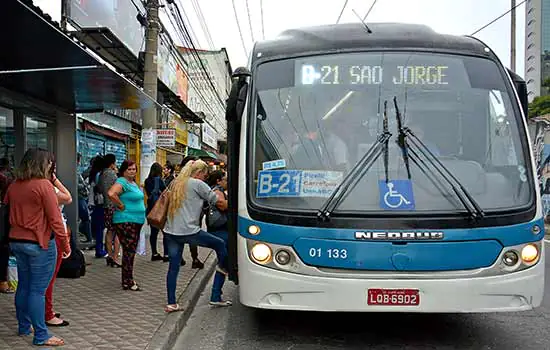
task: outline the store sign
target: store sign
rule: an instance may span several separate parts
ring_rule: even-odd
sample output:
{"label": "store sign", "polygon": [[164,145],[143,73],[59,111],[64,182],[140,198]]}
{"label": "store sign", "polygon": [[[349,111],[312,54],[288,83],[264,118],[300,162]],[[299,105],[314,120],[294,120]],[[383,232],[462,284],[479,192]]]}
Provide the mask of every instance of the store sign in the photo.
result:
{"label": "store sign", "polygon": [[143,129],[141,136],[141,149],[142,155],[140,165],[140,174],[148,174],[153,163],[156,162],[156,133],[154,129]]}
{"label": "store sign", "polygon": [[177,94],[178,90],[178,86],[176,68],[176,60],[171,51],[167,40],[162,40],[162,36],[158,46],[157,59],[158,78],[173,92]]}
{"label": "store sign", "polygon": [[200,137],[192,133],[188,133],[188,144],[187,142],[188,147],[196,149],[200,149],[201,148],[200,141]]}
{"label": "store sign", "polygon": [[156,132],[156,143],[158,147],[173,147],[175,146],[176,138],[176,129],[157,129]]}
{"label": "store sign", "polygon": [[187,145],[188,139],[188,126],[186,122],[178,116],[179,115],[174,114],[171,121],[169,122],[170,128],[174,128],[176,133],[176,142],[185,145]]}
{"label": "store sign", "polygon": [[81,28],[90,28],[107,27],[137,56],[144,47],[145,30],[137,20],[138,11],[135,6],[139,7],[142,14],[146,12],[141,1],[96,1],[68,0],[67,9],[67,17]]}
{"label": "store sign", "polygon": [[203,122],[202,127],[202,142],[209,146],[217,149],[217,144],[216,133],[215,129],[210,126],[209,124]]}

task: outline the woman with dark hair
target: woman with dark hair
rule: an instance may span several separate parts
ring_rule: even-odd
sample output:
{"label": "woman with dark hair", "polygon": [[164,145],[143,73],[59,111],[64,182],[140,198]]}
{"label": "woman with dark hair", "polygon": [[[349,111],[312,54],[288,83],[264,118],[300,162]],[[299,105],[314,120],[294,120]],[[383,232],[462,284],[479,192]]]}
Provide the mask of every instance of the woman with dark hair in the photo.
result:
{"label": "woman with dark hair", "polygon": [[[117,173],[116,158],[115,154],[108,154],[104,156],[103,164],[104,168],[99,179],[98,187],[102,194],[104,199],[102,208],[103,210],[103,225],[106,230],[105,237],[105,247],[107,255],[106,262],[108,266],[115,267],[121,267],[119,260],[120,243],[118,237],[114,234],[112,221],[115,209],[113,204],[108,195],[108,191],[115,183],[118,177]],[[101,234],[98,238],[102,243],[103,240],[103,228]]]}
{"label": "woman with dark hair", "polygon": [[167,188],[170,184],[175,178],[175,166],[169,162],[167,162],[163,170],[164,180],[165,185]]}
{"label": "woman with dark hair", "polygon": [[104,160],[102,156],[98,155],[91,160],[91,168],[88,179],[91,191],[89,198],[89,205],[92,209],[91,216],[91,229],[96,241],[96,258],[103,258],[105,255],[103,248],[102,240],[104,227],[104,216],[103,209],[104,197],[100,189],[99,182],[104,166]]}
{"label": "woman with dark hair", "polygon": [[[150,172],[144,184],[147,197],[147,207],[146,214],[148,214],[153,208],[155,204],[160,197],[161,193],[166,189],[166,187],[162,179],[163,168],[159,163],[155,162],[151,167]],[[157,241],[159,229],[152,226],[150,226],[150,242],[152,254],[151,260],[156,261],[163,260],[163,257],[157,252]],[[163,253],[167,260],[168,251],[166,247],[166,242],[163,238]]]}
{"label": "woman with dark hair", "polygon": [[32,148],[25,153],[19,167],[16,171],[16,181],[9,187],[4,202],[10,206],[10,248],[16,258],[18,275],[18,285],[15,298],[16,312],[19,325],[18,330],[19,335],[30,335],[34,332],[33,344],[45,346],[63,346],[65,341],[49,334],[45,321],[45,293],[54,273],[57,255],[56,237],[59,241],[63,259],[70,256],[71,250],[52,181],[57,182],[57,178],[52,178],[51,173],[52,161],[48,151],[36,148]]}
{"label": "woman with dark hair", "polygon": [[122,286],[124,290],[139,291],[140,288],[133,278],[133,271],[135,254],[139,239],[141,229],[145,221],[145,215],[144,194],[141,189],[135,181],[136,177],[137,169],[136,163],[130,160],[125,160],[120,167],[117,180],[113,186],[108,190],[108,195],[110,199],[116,207],[113,217],[114,232],[118,237],[123,249],[122,268]]}
{"label": "woman with dark hair", "polygon": [[[228,240],[227,215],[227,208],[221,209],[217,206],[213,205],[208,205],[206,219],[207,227],[207,232],[208,232],[217,237],[223,239],[227,248]],[[227,174],[221,170],[217,170],[210,173],[206,182],[218,196],[220,198],[224,198],[227,202]],[[217,306],[231,306],[232,302],[229,300],[222,300],[222,289],[226,279],[226,275],[218,270],[215,274],[210,301],[210,305]]]}

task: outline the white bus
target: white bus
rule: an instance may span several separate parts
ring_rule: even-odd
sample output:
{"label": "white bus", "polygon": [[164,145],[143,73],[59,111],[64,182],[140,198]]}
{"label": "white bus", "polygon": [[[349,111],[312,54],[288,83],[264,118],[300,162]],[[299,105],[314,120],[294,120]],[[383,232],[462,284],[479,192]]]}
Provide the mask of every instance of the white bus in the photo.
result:
{"label": "white bus", "polygon": [[527,99],[525,81],[505,68],[491,49],[475,37],[442,35],[420,24],[335,24],[287,31],[274,40],[255,43],[248,67],[236,69],[227,108],[229,163],[230,236],[229,245],[230,278],[238,284],[241,304],[254,308],[292,310],[390,312],[487,312],[531,310],[542,303],[544,284],[544,226],[536,171],[526,125]]}

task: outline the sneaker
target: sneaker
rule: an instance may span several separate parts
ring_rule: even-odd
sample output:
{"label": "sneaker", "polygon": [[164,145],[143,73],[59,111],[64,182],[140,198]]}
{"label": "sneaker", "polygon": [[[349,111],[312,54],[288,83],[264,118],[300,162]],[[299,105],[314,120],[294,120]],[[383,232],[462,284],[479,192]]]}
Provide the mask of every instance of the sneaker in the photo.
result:
{"label": "sneaker", "polygon": [[229,300],[224,300],[222,301],[211,301],[208,303],[212,306],[214,306],[225,307],[232,306],[232,302]]}

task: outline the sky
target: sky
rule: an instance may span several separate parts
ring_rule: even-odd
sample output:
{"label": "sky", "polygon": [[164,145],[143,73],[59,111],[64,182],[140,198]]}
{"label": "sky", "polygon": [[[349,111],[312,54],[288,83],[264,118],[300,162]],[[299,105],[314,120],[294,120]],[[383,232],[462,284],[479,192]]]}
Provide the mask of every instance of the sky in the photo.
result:
{"label": "sky", "polygon": [[[252,49],[253,40],[262,40],[264,32],[266,40],[272,38],[287,29],[333,23],[336,22],[346,0],[176,0],[181,4],[199,41],[199,48],[210,49],[204,31],[199,22],[196,9],[199,2],[215,49],[226,48],[233,69],[246,65],[248,52]],[[366,22],[399,22],[424,24],[441,33],[460,35],[469,35],[478,29],[510,9],[510,0],[378,0],[368,17]],[[507,15],[476,35],[480,39],[486,43],[499,57],[505,66],[510,67],[510,15]],[[524,42],[525,4],[517,7],[516,56],[516,72],[524,76]],[[340,23],[359,22],[354,10],[362,17],[370,8],[374,0],[349,0],[340,21]],[[34,3],[59,22],[61,15],[61,0],[34,0]],[[234,10],[234,2],[238,20],[243,36],[245,49],[240,37]],[[263,4],[263,31],[261,17],[261,4]],[[161,21],[165,15],[165,10],[161,10]],[[172,31],[167,20],[162,21]],[[172,33],[172,38],[177,41],[177,35]],[[252,34],[250,28],[249,17],[252,28]]]}

